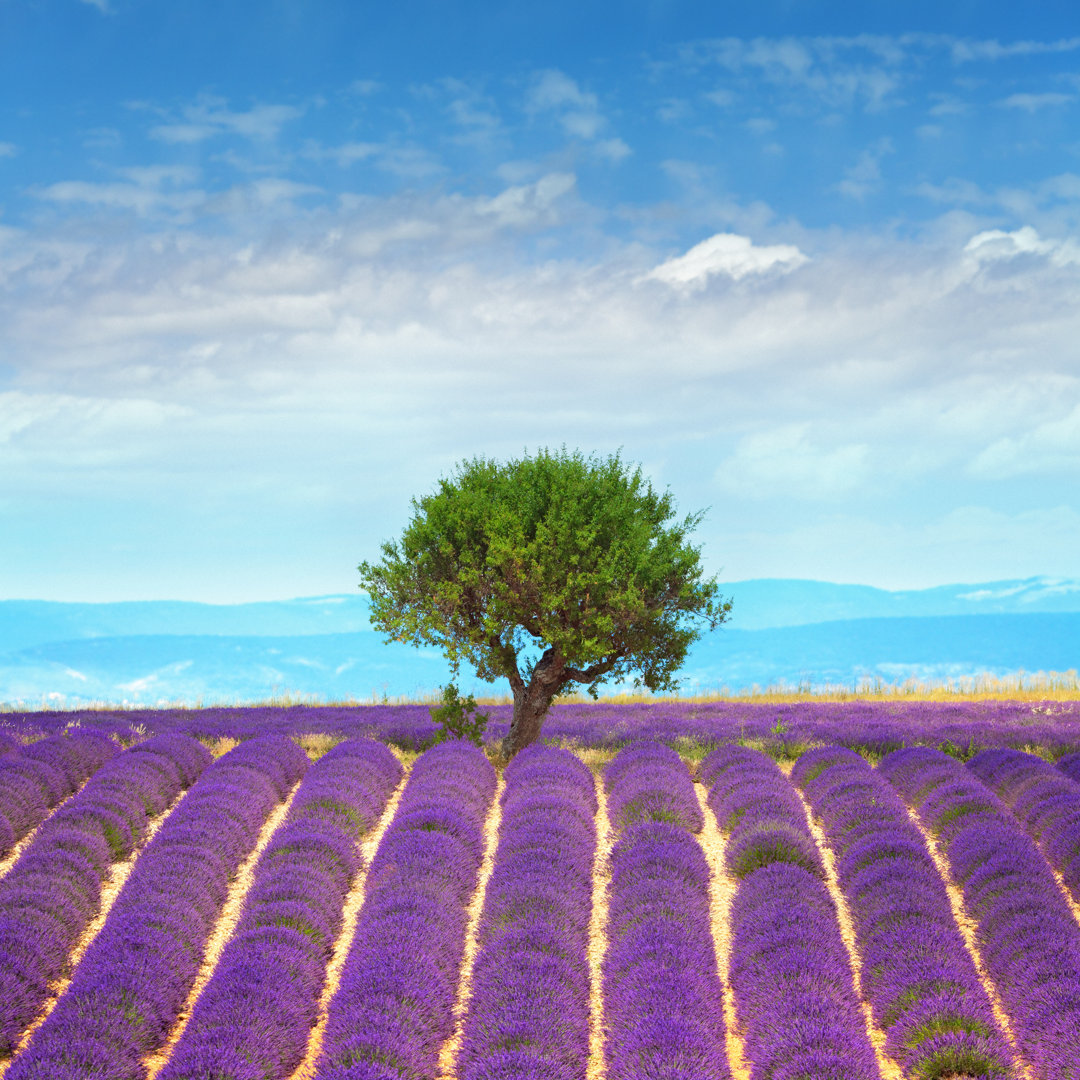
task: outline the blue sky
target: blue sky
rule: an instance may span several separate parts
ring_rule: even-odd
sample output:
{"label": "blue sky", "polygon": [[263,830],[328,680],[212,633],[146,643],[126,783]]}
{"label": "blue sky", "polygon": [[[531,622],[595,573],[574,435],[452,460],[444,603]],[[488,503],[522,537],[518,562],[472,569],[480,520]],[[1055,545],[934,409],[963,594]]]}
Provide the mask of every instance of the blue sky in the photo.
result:
{"label": "blue sky", "polygon": [[351,591],[357,563],[405,523],[410,501],[465,456],[509,457],[546,444],[625,452],[687,509],[712,508],[698,535],[707,564],[725,579],[799,576],[900,588],[1033,575],[1080,576],[1080,25],[1066,3],[772,3],[733,5],[649,2],[565,4],[152,3],[147,0],[0,0],[0,596],[92,600],[168,597],[226,601]]}

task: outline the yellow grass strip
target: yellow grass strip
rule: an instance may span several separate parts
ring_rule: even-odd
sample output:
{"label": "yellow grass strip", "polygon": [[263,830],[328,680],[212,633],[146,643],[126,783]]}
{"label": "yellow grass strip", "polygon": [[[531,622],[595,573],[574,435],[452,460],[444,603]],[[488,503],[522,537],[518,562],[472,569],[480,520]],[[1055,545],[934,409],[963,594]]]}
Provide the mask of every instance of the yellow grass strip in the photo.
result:
{"label": "yellow grass strip", "polygon": [[143,842],[125,861],[113,864],[102,887],[98,912],[82,933],[69,958],[67,976],[52,984],[50,997],[39,1015],[23,1034],[11,1058],[4,1062],[0,1062],[0,1078],[4,1075],[12,1062],[28,1045],[33,1035],[49,1016],[59,999],[69,986],[74,972],[91,944],[101,930],[116,899],[133,870],[140,854],[153,839],[164,823],[180,802],[185,792],[181,791],[171,804],[149,823]]}
{"label": "yellow grass strip", "polygon": [[222,954],[238,923],[246,897],[254,882],[254,867],[275,832],[285,819],[301,781],[297,781],[288,795],[270,814],[259,832],[255,846],[247,858],[241,863],[215,925],[211,931],[199,972],[178,1017],[162,1047],[143,1060],[147,1070],[147,1080],[153,1080],[168,1061],[187,1025],[197,1000],[213,973]]}
{"label": "yellow grass strip", "polygon": [[90,778],[86,779],[72,794],[64,798],[51,809],[45,819],[29,832],[16,844],[5,858],[0,861],[0,880],[6,875],[33,841],[41,827],[71,799],[81,792]]}
{"label": "yellow grass strip", "polygon": [[607,809],[606,793],[601,775],[598,770],[594,775],[598,810],[595,818],[596,842],[593,869],[592,904],[588,935],[587,957],[589,968],[590,996],[589,1051],[586,1080],[606,1080],[604,1009],[602,967],[608,944],[606,931],[609,907],[608,893],[611,876],[610,859],[614,838]]}
{"label": "yellow grass strip", "polygon": [[966,912],[962,891],[953,881],[947,860],[934,837],[922,824],[915,811],[905,804],[911,822],[922,836],[930,856],[945,886],[954,919],[960,931],[981,983],[988,996],[996,1020],[1007,1040],[1017,1074],[1027,1080],[1031,1080],[1032,1074],[1030,1069],[1020,1056],[1010,1021],[992,980],[984,966],[979,948],[975,923]]}
{"label": "yellow grass strip", "polygon": [[454,1030],[441,1046],[439,1058],[439,1080],[456,1080],[456,1060],[461,1046],[465,1020],[472,988],[472,973],[479,947],[478,930],[488,882],[493,871],[501,816],[501,798],[505,785],[504,779],[499,776],[491,808],[484,825],[485,848],[476,888],[469,905],[464,952],[460,972],[458,989],[453,1011],[455,1022]]}
{"label": "yellow grass strip", "polygon": [[1050,868],[1061,891],[1063,896],[1071,911],[1075,920],[1080,924],[1080,906],[1074,898],[1061,873],[1055,868],[1051,866]]}
{"label": "yellow grass strip", "polygon": [[847,901],[839,885],[834,856],[823,829],[814,819],[810,805],[799,788],[793,784],[792,788],[802,803],[810,831],[820,853],[826,874],[826,885],[835,905],[842,938],[848,954],[855,988],[864,1016],[866,1030],[878,1061],[879,1068],[884,1080],[905,1080],[899,1064],[886,1052],[886,1034],[876,1022],[871,1008],[862,991],[862,964],[858,955],[854,927]]}
{"label": "yellow grass strip", "polygon": [[724,862],[726,840],[718,825],[715,815],[707,804],[705,786],[695,782],[695,790],[703,817],[704,825],[699,838],[710,872],[710,921],[718,974],[722,988],[727,1055],[733,1080],[750,1080],[751,1072],[745,1056],[745,1044],[738,1027],[734,992],[730,980],[731,952],[732,948],[731,909],[738,883],[734,877],[726,872]]}
{"label": "yellow grass strip", "polygon": [[305,1057],[292,1075],[291,1080],[311,1080],[314,1076],[323,1045],[331,1001],[339,988],[343,968],[354,939],[361,911],[366,898],[366,883],[369,870],[380,844],[396,813],[412,767],[411,761],[405,764],[401,781],[389,799],[377,824],[365,837],[360,846],[362,861],[360,868],[345,899],[341,930],[334,944],[318,1006],[317,1019],[310,1036]]}

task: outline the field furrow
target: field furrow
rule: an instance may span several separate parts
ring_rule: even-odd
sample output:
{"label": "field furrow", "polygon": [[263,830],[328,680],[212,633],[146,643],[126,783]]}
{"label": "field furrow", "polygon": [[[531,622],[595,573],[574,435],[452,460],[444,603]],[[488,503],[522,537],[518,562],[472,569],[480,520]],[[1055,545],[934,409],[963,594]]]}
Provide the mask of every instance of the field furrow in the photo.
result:
{"label": "field furrow", "polygon": [[708,803],[727,838],[725,870],[740,881],[731,906],[731,977],[746,1056],[754,1078],[784,1074],[812,1076],[817,1080],[880,1080],[881,1073],[865,1020],[821,855],[809,829],[804,804],[792,784],[771,759],[757,751],[731,744],[706,756],[699,772],[710,789]]}
{"label": "field furrow", "polygon": [[603,963],[608,944],[607,931],[613,838],[607,806],[607,797],[601,774],[594,773],[594,796],[596,804],[596,813],[594,821],[595,847],[592,877],[592,891],[588,935],[587,958],[589,973],[589,1052],[586,1067],[586,1080],[606,1080],[605,1041],[606,1024],[603,995]]}
{"label": "field furrow", "polygon": [[896,793],[859,755],[836,746],[808,752],[796,764],[792,776],[821,825],[824,858],[835,865],[835,881],[844,913],[849,918],[859,983],[877,1028],[886,1035],[883,1048],[899,1065],[898,1074],[916,1080],[927,1075],[1021,1076],[956,921],[946,889],[922,837]]}
{"label": "field furrow", "polygon": [[378,820],[360,843],[359,868],[345,897],[342,912],[340,931],[334,942],[327,962],[325,976],[314,1014],[314,1022],[308,1034],[303,1058],[290,1076],[289,1080],[311,1080],[321,1054],[330,1005],[339,988],[342,970],[354,940],[360,916],[367,895],[367,880],[371,865],[386,832],[395,816],[411,771],[411,762],[401,766],[399,779]]}
{"label": "field furrow", "polygon": [[287,1080],[305,1056],[334,942],[341,931],[346,891],[361,867],[361,841],[376,825],[403,769],[387,747],[369,740],[355,740],[338,745],[311,767],[291,798],[270,816],[251,856],[250,888],[243,889],[245,875],[243,867],[231,889],[235,896],[243,888],[242,907],[226,903],[211,941],[228,937],[219,957],[209,948],[199,977],[189,995],[190,1019],[172,1034],[162,1054],[161,1080],[210,1080],[224,1071],[257,1068],[263,1080]]}
{"label": "field furrow", "polygon": [[1075,918],[1080,923],[1080,785],[1040,758],[1007,748],[983,751],[968,763],[968,768],[1010,807],[1023,828],[1036,843],[1051,867]]}
{"label": "field furrow", "polygon": [[589,1048],[589,987],[587,954],[595,844],[596,801],[593,778],[587,767],[568,751],[535,745],[520,753],[505,771],[499,839],[476,938],[478,946],[456,1068],[442,1075],[474,1080],[506,1076],[544,1076],[554,1080],[584,1080]]}
{"label": "field furrow", "polygon": [[41,823],[81,789],[91,776],[118,752],[117,745],[104,736],[76,732],[70,735],[56,735],[10,751],[0,758],[0,879],[5,876],[29,844]]}
{"label": "field furrow", "polygon": [[99,909],[113,865],[127,861],[140,847],[151,824],[206,767],[210,755],[198,742],[186,736],[160,736],[118,755],[97,770],[89,783],[41,826],[34,840],[0,884],[0,1056],[9,1057],[21,1047],[27,1030],[42,1013],[51,994],[71,973],[72,954]]}
{"label": "field furrow", "polygon": [[394,818],[375,854],[368,876],[366,897],[335,996],[331,1000],[316,1077],[329,1080],[383,1071],[422,1076],[435,1076],[441,1047],[454,1030],[453,1008],[458,991],[470,902],[475,894],[485,847],[484,823],[498,808],[492,803],[496,788],[496,773],[482,752],[468,745],[443,743],[423,753],[415,763]]}
{"label": "field furrow", "polygon": [[876,768],[850,748],[775,742],[781,764],[742,741],[722,743],[692,768],[704,750],[647,740],[566,749],[535,743],[498,772],[485,751],[464,742],[442,742],[423,752],[324,734],[236,738],[225,723],[202,743],[187,735],[156,735],[125,751],[103,736],[76,729],[25,745],[0,741],[0,1080],[708,1080],[1080,1080],[1080,753],[1049,761],[1011,748],[892,749]]}
{"label": "field furrow", "polygon": [[610,821],[617,838],[611,856],[607,953],[603,961],[607,1080],[639,1080],[643,1077],[694,1077],[698,1080],[727,1080],[730,1076],[725,1035],[723,993],[717,970],[710,923],[710,872],[696,835],[703,827],[702,813],[687,767],[672,749],[656,742],[631,743],[612,760],[604,772]]}
{"label": "field furrow", "polygon": [[[98,910],[76,942],[67,960],[66,969],[68,973],[50,985],[48,997],[38,1015],[22,1035],[12,1053],[13,1057],[24,1051],[41,1025],[47,1020],[58,1001],[66,991],[77,968],[85,954],[102,929],[116,899],[132,872],[136,862],[145,846],[150,843],[183,798],[182,791],[170,806],[149,821],[142,845],[134,850],[126,860],[112,864],[102,886]],[[0,1062],[0,1077],[5,1076],[12,1062]]]}
{"label": "field furrow", "polygon": [[710,871],[710,894],[709,917],[718,974],[722,988],[727,1054],[732,1080],[750,1080],[750,1070],[746,1060],[744,1043],[738,1025],[734,992],[730,978],[731,952],[731,907],[737,887],[737,880],[727,870],[725,858],[726,841],[717,824],[715,815],[707,803],[707,792],[704,785],[697,784],[696,791],[703,820],[703,827],[699,838]]}
{"label": "field furrow", "polygon": [[1047,863],[1007,806],[962,764],[939,751],[919,748],[895,751],[877,767],[910,806],[948,864],[949,876],[963,892],[964,908],[974,922],[976,945],[1009,1019],[1021,1055],[1039,1080],[1076,1080],[1080,1052],[1080,930]]}
{"label": "field furrow", "polygon": [[502,799],[506,783],[500,775],[496,780],[491,807],[485,819],[483,829],[483,853],[475,888],[466,910],[466,921],[463,951],[460,964],[458,982],[452,1009],[453,1027],[440,1048],[438,1059],[438,1075],[444,1080],[455,1080],[457,1073],[457,1062],[461,1048],[464,1028],[473,990],[473,972],[480,946],[479,927],[484,910],[489,882],[493,873],[503,814]]}
{"label": "field furrow", "polygon": [[886,1049],[886,1036],[876,1019],[864,992],[862,965],[857,947],[854,926],[847,900],[839,884],[834,854],[820,824],[816,822],[810,807],[802,793],[796,789],[803,804],[810,834],[818,848],[825,874],[825,884],[834,905],[842,941],[847,952],[855,991],[863,1011],[866,1030],[877,1059],[877,1064],[884,1080],[903,1080],[903,1075],[898,1064]]}
{"label": "field furrow", "polygon": [[230,881],[256,842],[264,822],[307,767],[307,758],[290,740],[275,736],[247,741],[206,768],[152,842],[146,846],[106,920],[53,1012],[11,1067],[8,1080],[69,1080],[101,1074],[116,1080],[138,1080],[146,1075],[145,1058],[160,1049],[176,1022],[198,974],[212,930],[228,897]]}
{"label": "field furrow", "polygon": [[183,1037],[200,997],[216,972],[220,959],[238,924],[242,908],[253,886],[255,865],[285,820],[299,787],[299,781],[266,818],[256,838],[254,847],[239,866],[231,880],[225,900],[209,933],[199,968],[185,1000],[162,1045],[144,1059],[147,1080],[154,1080],[169,1063],[177,1045]]}

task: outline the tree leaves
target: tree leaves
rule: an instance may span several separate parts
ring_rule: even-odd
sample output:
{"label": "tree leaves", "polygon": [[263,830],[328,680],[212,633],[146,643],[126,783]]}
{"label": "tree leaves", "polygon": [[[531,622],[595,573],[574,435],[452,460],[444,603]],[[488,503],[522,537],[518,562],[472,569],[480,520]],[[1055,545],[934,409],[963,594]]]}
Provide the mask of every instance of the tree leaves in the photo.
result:
{"label": "tree leaves", "polygon": [[677,688],[674,676],[694,639],[725,621],[732,605],[718,596],[715,579],[704,579],[698,550],[686,541],[703,517],[701,512],[676,521],[671,493],[657,494],[638,467],[630,468],[618,455],[589,457],[563,449],[500,463],[480,457],[462,462],[452,476],[440,480],[434,493],[412,501],[413,514],[399,541],[384,542],[381,562],[360,564],[361,586],[370,592],[373,624],[396,640],[442,647],[456,672],[462,660],[471,663],[485,681],[507,676],[515,690],[535,679],[540,661],[523,654],[540,649],[546,678],[557,680],[556,694],[571,683],[585,684],[593,695],[602,680],[634,675],[636,683],[657,691]]}

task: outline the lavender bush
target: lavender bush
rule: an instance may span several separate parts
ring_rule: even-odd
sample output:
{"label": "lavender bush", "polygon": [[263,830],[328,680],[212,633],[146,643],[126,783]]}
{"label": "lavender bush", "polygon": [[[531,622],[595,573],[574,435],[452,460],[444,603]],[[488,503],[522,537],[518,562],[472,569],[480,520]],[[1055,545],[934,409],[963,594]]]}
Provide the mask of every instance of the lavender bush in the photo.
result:
{"label": "lavender bush", "polygon": [[887,1050],[902,1066],[906,1075],[924,1080],[955,1076],[1015,1078],[1008,1047],[954,919],[945,887],[923,840],[893,789],[859,755],[839,747],[809,751],[795,764],[791,778],[803,790],[836,855],[837,875],[851,913],[863,972],[862,986],[879,1026],[888,1033]]}
{"label": "lavender bush", "polygon": [[0,760],[0,859],[8,854],[14,845],[41,823],[58,803],[73,792],[91,775],[118,752],[118,746],[102,734],[77,733],[52,736],[23,748],[13,741]]}
{"label": "lavender bush", "polygon": [[520,752],[506,769],[499,840],[479,928],[479,948],[473,972],[472,993],[456,1074],[463,1080],[523,1080],[541,1075],[549,1080],[584,1080],[589,1040],[588,930],[591,911],[596,799],[592,775],[582,762],[566,751],[534,745]]}
{"label": "lavender bush", "polygon": [[243,743],[208,766],[141,855],[106,919],[52,1013],[8,1072],[8,1080],[73,1080],[100,1075],[115,1080],[136,1080],[144,1075],[142,1059],[163,1044],[199,971],[208,936],[226,898],[231,877],[253,846],[263,821],[305,771],[309,760],[290,740],[273,736]]}
{"label": "lavender bush", "polygon": [[1080,930],[1044,858],[1003,803],[960,763],[937,751],[913,747],[885,757],[878,769],[916,811],[924,827],[936,836],[949,863],[950,873],[963,892],[965,907],[976,924],[976,935],[984,963],[1006,1007],[1023,1056],[1041,1080],[1075,1080],[1080,1053]]}
{"label": "lavender bush", "polygon": [[440,1047],[453,1028],[452,1006],[455,1001],[467,918],[466,909],[474,890],[483,853],[483,823],[496,787],[494,769],[480,750],[467,743],[445,742],[427,751],[416,762],[395,815],[369,870],[365,901],[336,996],[332,1000],[317,1075],[318,1080],[392,1080],[435,1075]]}
{"label": "lavender bush", "polygon": [[403,771],[401,765],[386,747],[370,740],[350,740],[331,749],[308,772],[296,794],[286,819],[261,856],[237,928],[195,1007],[190,1021],[158,1080],[240,1080],[255,1074],[262,1080],[286,1080],[303,1060],[333,945],[340,931],[345,895],[360,865],[358,842],[376,824]]}
{"label": "lavender bush", "polygon": [[1044,856],[1060,874],[1073,899],[1080,901],[1080,786],[1040,758],[1009,749],[982,752],[967,765],[971,771],[1009,805],[1023,827],[1038,844]]}
{"label": "lavender bush", "polygon": [[723,1002],[710,930],[709,870],[699,843],[688,830],[700,831],[703,818],[685,765],[670,748],[654,743],[635,743],[620,752],[607,766],[604,776],[613,826],[622,831],[611,855],[612,876],[609,890],[608,947],[602,967],[608,1080],[726,1080],[730,1076],[725,1049]]}
{"label": "lavender bush", "polygon": [[154,738],[113,758],[95,773],[85,787],[42,825],[36,837],[0,884],[0,1055],[11,1055],[22,1033],[41,1010],[52,983],[64,975],[72,948],[98,909],[103,881],[112,863],[127,857],[145,835],[149,816],[160,812],[203,770],[211,755],[190,737],[174,735]]}
{"label": "lavender bush", "polygon": [[[677,702],[566,704],[552,706],[544,722],[545,741],[614,748],[642,739],[706,747],[742,742],[791,760],[815,745],[843,745],[875,758],[912,744],[933,746],[965,759],[990,746],[1041,747],[1055,757],[1080,752],[1080,701],[877,701],[768,703],[720,702]],[[345,737],[367,736],[414,750],[431,744],[438,730],[427,705],[362,705],[354,706],[267,706],[188,709],[14,713],[4,716],[13,731],[58,732],[74,721],[92,725],[129,741],[144,730],[154,733],[180,731],[200,736],[246,738],[272,733],[291,735],[317,731]],[[490,714],[486,737],[493,744],[508,732],[511,706],[484,706]]]}
{"label": "lavender bush", "polygon": [[823,881],[824,871],[800,801],[789,780],[766,755],[737,745],[716,750],[701,763],[701,776],[710,789],[708,802],[728,840],[726,866],[740,881],[731,909],[732,945],[730,977],[735,996],[737,1014],[754,1080],[812,1077],[816,1080],[881,1080],[877,1062],[868,1037],[835,907]]}

